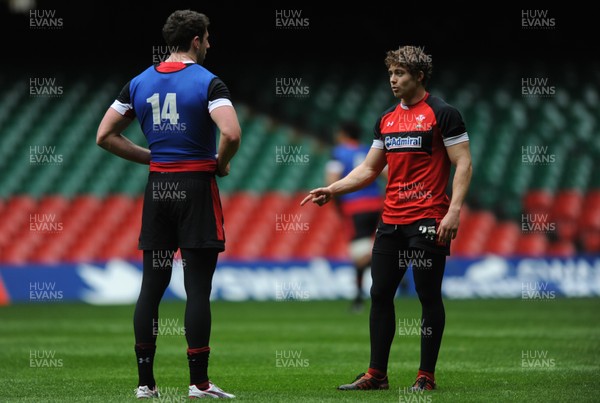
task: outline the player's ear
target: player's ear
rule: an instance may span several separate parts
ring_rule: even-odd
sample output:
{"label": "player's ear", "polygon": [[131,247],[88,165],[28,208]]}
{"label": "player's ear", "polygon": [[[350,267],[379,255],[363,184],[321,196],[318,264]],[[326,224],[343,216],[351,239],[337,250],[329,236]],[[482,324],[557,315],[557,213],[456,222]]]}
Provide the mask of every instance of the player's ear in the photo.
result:
{"label": "player's ear", "polygon": [[416,76],[417,82],[422,84],[423,82],[424,76],[424,72],[421,70],[419,70]]}
{"label": "player's ear", "polygon": [[190,49],[196,50],[199,49],[200,46],[202,41],[200,37],[198,36],[194,36],[190,44]]}

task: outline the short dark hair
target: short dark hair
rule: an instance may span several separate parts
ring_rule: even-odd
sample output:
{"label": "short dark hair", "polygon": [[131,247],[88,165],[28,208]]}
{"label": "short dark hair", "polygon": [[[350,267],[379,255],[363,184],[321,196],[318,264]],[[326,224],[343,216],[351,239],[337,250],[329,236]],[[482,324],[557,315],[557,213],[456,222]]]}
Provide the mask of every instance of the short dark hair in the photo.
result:
{"label": "short dark hair", "polygon": [[360,140],[361,136],[362,129],[361,127],[357,122],[353,121],[342,121],[339,126],[339,130],[343,132],[347,136],[355,140]]}
{"label": "short dark hair", "polygon": [[425,53],[425,52],[421,47],[413,46],[403,46],[395,50],[391,50],[386,53],[385,64],[388,69],[392,66],[397,65],[401,66],[407,69],[410,74],[414,76],[418,74],[419,71],[422,71],[424,75],[422,82],[423,85],[426,85],[432,75],[433,66],[432,65],[431,56]]}
{"label": "short dark hair", "polygon": [[165,41],[168,46],[176,46],[179,51],[188,51],[191,45],[192,40],[196,35],[202,39],[207,31],[210,22],[207,16],[201,13],[187,9],[174,11],[167,19],[162,29],[162,34]]}

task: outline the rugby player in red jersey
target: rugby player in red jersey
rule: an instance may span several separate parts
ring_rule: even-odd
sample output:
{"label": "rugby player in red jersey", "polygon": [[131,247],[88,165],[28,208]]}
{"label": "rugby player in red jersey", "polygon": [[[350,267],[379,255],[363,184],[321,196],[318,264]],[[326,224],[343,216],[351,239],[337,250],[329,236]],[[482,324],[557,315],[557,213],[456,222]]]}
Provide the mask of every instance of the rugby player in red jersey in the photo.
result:
{"label": "rugby player in red jersey", "polygon": [[[450,252],[450,243],[457,233],[461,208],[469,187],[472,173],[469,139],[461,114],[457,109],[427,91],[426,86],[432,71],[431,57],[418,47],[405,46],[387,52],[385,60],[392,92],[400,101],[382,114],[375,124],[373,144],[364,161],[343,178],[326,187],[313,189],[301,203],[303,205],[310,201],[321,206],[335,197],[362,189],[374,181],[387,164],[388,177],[384,207],[372,250],[371,277],[372,275],[370,322],[370,363],[367,372],[361,374],[351,383],[339,386],[339,390],[359,390],[388,389],[388,363],[391,346],[396,330],[394,299],[398,286],[408,268],[412,268],[416,291],[422,307],[420,326],[421,344],[420,364],[412,390],[417,391],[434,389],[436,385],[434,375],[445,324],[445,313],[441,289],[446,260]],[[446,192],[452,165],[455,167],[450,198]]]}

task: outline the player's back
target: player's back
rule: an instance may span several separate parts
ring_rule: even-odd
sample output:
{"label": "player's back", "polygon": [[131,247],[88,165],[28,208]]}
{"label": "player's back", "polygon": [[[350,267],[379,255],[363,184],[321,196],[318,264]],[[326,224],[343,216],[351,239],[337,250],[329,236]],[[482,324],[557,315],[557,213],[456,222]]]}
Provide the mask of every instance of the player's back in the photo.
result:
{"label": "player's back", "polygon": [[208,111],[208,94],[210,83],[216,76],[198,64],[189,64],[176,71],[161,71],[159,66],[152,66],[133,79],[130,84],[130,90],[133,106],[149,145],[153,162],[170,162],[186,160],[208,160],[216,158],[216,127]]}

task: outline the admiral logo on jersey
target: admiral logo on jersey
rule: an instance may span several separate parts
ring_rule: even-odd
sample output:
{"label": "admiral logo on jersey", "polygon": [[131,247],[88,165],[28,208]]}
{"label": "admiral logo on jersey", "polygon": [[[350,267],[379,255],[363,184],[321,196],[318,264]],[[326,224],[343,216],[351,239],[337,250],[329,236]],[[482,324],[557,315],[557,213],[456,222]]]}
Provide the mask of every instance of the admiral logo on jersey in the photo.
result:
{"label": "admiral logo on jersey", "polygon": [[385,147],[389,150],[393,149],[406,148],[422,148],[422,136],[413,137],[409,136],[403,137],[397,137],[387,136],[385,139]]}

